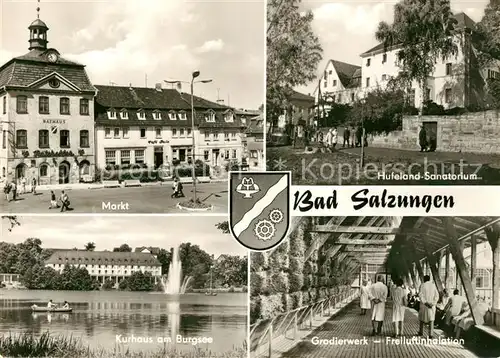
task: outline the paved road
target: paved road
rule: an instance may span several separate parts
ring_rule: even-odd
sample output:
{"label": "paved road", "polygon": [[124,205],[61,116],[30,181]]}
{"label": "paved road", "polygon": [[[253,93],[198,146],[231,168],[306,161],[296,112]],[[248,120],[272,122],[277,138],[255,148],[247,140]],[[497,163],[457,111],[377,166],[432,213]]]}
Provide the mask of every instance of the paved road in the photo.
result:
{"label": "paved road", "polygon": [[[184,193],[187,198],[171,198],[172,190],[170,185],[128,188],[82,189],[67,190],[73,210],[67,213],[191,213],[177,208],[175,204],[193,197],[192,185],[184,183]],[[48,209],[50,198],[50,191],[42,191],[36,195],[30,194],[20,195],[17,201],[7,203],[3,195],[0,201],[0,212],[17,213],[58,213],[59,209]],[[206,213],[228,213],[228,194],[227,183],[206,183],[197,185],[197,195],[202,200],[208,197],[205,202],[214,206],[214,209]],[[128,203],[128,210],[123,207],[116,210],[103,209],[103,203],[109,203],[113,204]],[[60,196],[60,190],[56,190],[56,196]]]}

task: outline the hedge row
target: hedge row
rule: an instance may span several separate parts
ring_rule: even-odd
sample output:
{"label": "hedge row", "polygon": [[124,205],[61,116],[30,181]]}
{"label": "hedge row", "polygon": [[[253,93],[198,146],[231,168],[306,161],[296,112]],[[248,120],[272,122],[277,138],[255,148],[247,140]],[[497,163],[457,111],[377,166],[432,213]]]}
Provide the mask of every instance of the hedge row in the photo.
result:
{"label": "hedge row", "polygon": [[338,293],[340,285],[348,284],[346,276],[343,280],[339,275],[345,276],[344,272],[335,273],[340,269],[339,263],[335,262],[323,267],[325,260],[316,250],[312,253],[307,261],[305,257],[307,250],[311,245],[313,238],[310,232],[312,222],[311,218],[306,218],[289,236],[288,240],[271,253],[251,253],[252,270],[250,280],[251,308],[251,321],[271,318],[280,314],[315,302]]}

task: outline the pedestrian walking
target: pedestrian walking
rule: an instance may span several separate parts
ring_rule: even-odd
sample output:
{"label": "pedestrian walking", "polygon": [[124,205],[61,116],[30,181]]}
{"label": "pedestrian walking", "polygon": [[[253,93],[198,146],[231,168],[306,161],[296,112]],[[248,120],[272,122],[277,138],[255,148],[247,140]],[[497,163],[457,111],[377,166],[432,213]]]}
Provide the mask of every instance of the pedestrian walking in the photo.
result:
{"label": "pedestrian walking", "polygon": [[436,306],[439,299],[439,293],[436,288],[434,283],[430,282],[430,278],[429,274],[424,276],[424,281],[420,287],[419,294],[420,303],[419,314],[420,325],[418,335],[423,336],[423,331],[424,325],[429,325],[429,338],[432,338],[433,334],[435,316],[436,312]]}
{"label": "pedestrian walking", "polygon": [[12,200],[12,201],[16,201],[17,199],[17,186],[14,180],[11,184]]}
{"label": "pedestrian walking", "polygon": [[370,296],[370,289],[368,285],[366,280],[363,280],[362,286],[360,288],[360,301],[361,315],[366,315],[367,310],[371,309]]}
{"label": "pedestrian walking", "polygon": [[392,319],[394,326],[395,333],[394,336],[397,337],[402,335],[404,327],[404,317],[408,301],[407,300],[407,290],[403,286],[403,280],[399,278],[395,280],[396,287],[392,290],[393,302],[393,315]]}
{"label": "pedestrian walking", "polygon": [[31,192],[32,190],[33,195],[36,195],[36,190],[37,182],[36,178],[33,178],[32,181]]}
{"label": "pedestrian walking", "polygon": [[62,212],[66,210],[66,212],[69,208],[70,210],[69,205],[70,205],[69,196],[65,193],[64,189],[61,193],[60,199],[61,203],[61,208],[60,212]]}
{"label": "pedestrian walking", "polygon": [[338,138],[338,132],[336,128],[334,128],[332,132],[332,150],[335,150],[336,144],[337,146]]}
{"label": "pedestrian walking", "polygon": [[56,194],[51,189],[51,195],[49,209],[58,208],[59,208],[59,205],[57,203]]}
{"label": "pedestrian walking", "polygon": [[27,193],[26,186],[26,178],[23,176],[21,179],[21,189],[20,193],[23,194]]}
{"label": "pedestrian walking", "polygon": [[324,144],[326,147],[327,148],[331,150],[332,143],[333,137],[333,130],[330,128],[327,133],[324,137]]}
{"label": "pedestrian walking", "polygon": [[8,203],[9,199],[9,194],[11,190],[11,184],[7,181],[5,182],[4,191],[5,199]]}
{"label": "pedestrian walking", "polygon": [[350,131],[348,127],[346,126],[344,129],[343,140],[344,138],[343,144],[343,148],[345,148],[347,144],[347,147],[349,147],[350,139]]}
{"label": "pedestrian walking", "polygon": [[388,292],[388,288],[384,283],[384,278],[380,275],[377,279],[377,283],[373,284],[370,288],[370,293],[372,304],[372,321],[373,335],[380,335],[382,330],[382,325],[384,320],[385,314],[385,303],[387,299]]}
{"label": "pedestrian walking", "polygon": [[427,138],[427,134],[424,126],[422,124],[419,134],[419,138],[420,152],[428,151],[427,150],[428,145]]}

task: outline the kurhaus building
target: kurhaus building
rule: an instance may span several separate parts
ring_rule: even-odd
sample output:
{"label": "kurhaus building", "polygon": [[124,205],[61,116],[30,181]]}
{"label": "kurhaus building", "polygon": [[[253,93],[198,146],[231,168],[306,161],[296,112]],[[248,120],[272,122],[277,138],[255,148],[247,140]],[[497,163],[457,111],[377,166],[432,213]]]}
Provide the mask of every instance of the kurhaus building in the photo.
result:
{"label": "kurhaus building", "polygon": [[24,178],[30,183],[34,177],[39,184],[72,183],[82,181],[89,181],[93,179],[94,160],[94,98],[96,90],[89,79],[83,65],[64,59],[56,49],[48,48],[47,25],[37,18],[29,27],[29,52],[22,56],[14,58],[0,67],[0,124],[1,128],[0,159],[1,176],[10,180]]}
{"label": "kurhaus building", "polygon": [[233,109],[193,95],[195,129],[192,132],[191,96],[175,89],[164,89],[158,83],[155,88],[107,86],[96,86],[98,90],[96,100],[96,138],[97,144],[96,157],[97,167],[102,168],[117,165],[141,164],[157,168],[162,165],[171,165],[174,160],[185,164],[192,159],[193,135],[195,136],[195,160],[201,160],[210,165],[221,165],[227,160],[234,160],[241,162],[243,153],[242,138],[244,120],[235,114]]}
{"label": "kurhaus building", "polygon": [[155,283],[158,282],[161,276],[161,264],[154,255],[150,253],[136,252],[124,252],[73,250],[57,250],[46,260],[45,266],[50,267],[61,273],[66,265],[84,268],[89,272],[90,276],[96,278],[100,283],[104,283],[108,278],[118,283],[125,278],[132,275],[132,273],[139,271],[144,273],[149,272],[154,277]]}

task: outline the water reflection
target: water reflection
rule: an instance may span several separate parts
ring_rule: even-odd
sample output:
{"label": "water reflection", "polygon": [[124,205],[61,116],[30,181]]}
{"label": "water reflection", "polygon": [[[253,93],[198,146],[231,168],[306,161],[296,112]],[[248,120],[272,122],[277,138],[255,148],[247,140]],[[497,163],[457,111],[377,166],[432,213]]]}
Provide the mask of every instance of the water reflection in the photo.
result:
{"label": "water reflection", "polygon": [[[25,291],[3,292],[7,293],[0,297],[0,332],[14,332],[29,331],[39,335],[48,330],[55,334],[72,334],[93,347],[113,349],[116,345],[116,335],[131,336],[152,337],[156,346],[163,346],[157,341],[157,337],[169,337],[174,343],[177,335],[188,337],[213,337],[213,343],[206,347],[214,351],[228,351],[234,346],[240,346],[246,338],[246,294],[231,294],[208,297],[201,295],[185,295],[174,297],[156,294],[121,292],[76,292]],[[69,301],[74,313],[31,313],[31,304],[44,306],[50,297],[56,302]],[[126,347],[135,350],[145,350],[144,343],[128,343]],[[146,349],[155,349],[149,345]]]}

